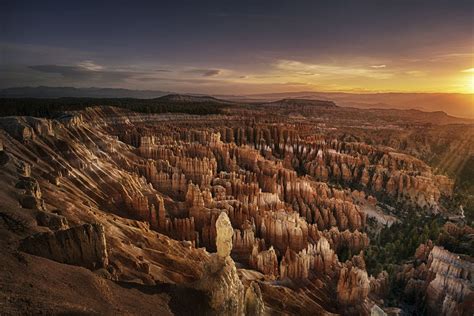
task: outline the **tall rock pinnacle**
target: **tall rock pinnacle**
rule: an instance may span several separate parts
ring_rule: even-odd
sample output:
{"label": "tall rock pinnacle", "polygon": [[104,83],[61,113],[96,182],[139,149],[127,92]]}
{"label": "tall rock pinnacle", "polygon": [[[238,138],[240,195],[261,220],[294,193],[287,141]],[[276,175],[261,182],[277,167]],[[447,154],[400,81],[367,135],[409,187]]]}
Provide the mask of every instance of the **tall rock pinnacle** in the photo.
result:
{"label": "tall rock pinnacle", "polygon": [[216,226],[217,234],[216,241],[217,253],[220,258],[224,259],[231,254],[232,247],[232,243],[233,229],[230,221],[228,215],[223,211],[219,216],[216,222]]}

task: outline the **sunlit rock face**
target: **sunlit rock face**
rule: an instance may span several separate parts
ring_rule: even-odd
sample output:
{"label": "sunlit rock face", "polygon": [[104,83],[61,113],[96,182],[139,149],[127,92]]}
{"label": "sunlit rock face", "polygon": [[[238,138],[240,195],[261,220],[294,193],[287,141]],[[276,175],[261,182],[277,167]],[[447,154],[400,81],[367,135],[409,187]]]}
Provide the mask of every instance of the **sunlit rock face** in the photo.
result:
{"label": "sunlit rock face", "polygon": [[222,212],[219,216],[216,222],[216,232],[217,234],[216,239],[216,243],[217,253],[220,258],[224,259],[231,255],[232,247],[232,238],[234,232],[230,221],[226,213]]}
{"label": "sunlit rock face", "polygon": [[342,303],[347,305],[356,304],[364,300],[367,296],[369,292],[369,280],[366,272],[363,270],[356,267],[344,267],[341,271],[338,283],[337,289],[338,297],[338,301]]}
{"label": "sunlit rock face", "polygon": [[215,223],[217,236],[216,237],[216,243],[217,253],[212,254],[209,263],[204,265],[204,273],[202,277],[195,285],[196,288],[207,292],[210,298],[210,306],[214,313],[221,315],[263,315],[264,307],[262,296],[259,286],[253,282],[245,289],[238,275],[235,264],[231,257],[233,229],[230,221],[226,213],[222,212]]}
{"label": "sunlit rock face", "polygon": [[435,246],[432,250],[429,256],[430,266],[429,271],[434,274],[434,278],[429,284],[426,291],[426,296],[429,309],[433,313],[441,311],[442,315],[462,315],[472,311],[474,292],[472,289],[472,285],[474,274],[474,262],[460,258],[460,256],[452,253],[442,248]]}
{"label": "sunlit rock face", "polygon": [[[468,315],[472,312],[474,294],[472,286],[474,271],[474,264],[471,257],[464,255],[455,254],[441,247],[433,245],[430,240],[428,243],[420,245],[416,251],[415,257],[418,263],[416,267],[411,264],[406,265],[398,277],[406,280],[405,293],[411,296],[418,296],[423,298],[429,313],[444,315]],[[456,226],[449,225],[448,230],[453,230]],[[473,230],[468,227],[466,227],[468,231]]]}
{"label": "sunlit rock face", "polygon": [[[300,109],[307,119],[290,120],[288,113],[294,110],[285,104],[275,106],[270,116],[267,109],[236,108],[219,115],[197,116],[182,114],[149,115],[135,113],[111,107],[96,107],[51,120],[20,117],[0,119],[0,184],[2,188],[2,246],[13,254],[17,250],[40,257],[47,271],[49,261],[85,267],[111,280],[147,291],[160,290],[169,313],[178,305],[186,306],[186,299],[200,298],[210,314],[236,315],[283,314],[336,314],[367,315],[372,310],[374,297],[383,300],[389,287],[387,274],[372,276],[367,273],[363,253],[369,247],[368,218],[381,204],[419,207],[429,212],[444,212],[439,201],[452,195],[452,180],[435,174],[423,161],[388,147],[351,139],[337,128],[320,123],[310,104]],[[469,296],[468,290],[455,282],[466,279],[465,272],[456,272],[458,264],[430,246],[416,254],[431,261],[425,272],[437,274],[426,295],[435,302],[446,301],[439,309],[450,310]],[[328,111],[338,111],[332,107],[322,107]],[[187,297],[176,293],[193,293]]]}

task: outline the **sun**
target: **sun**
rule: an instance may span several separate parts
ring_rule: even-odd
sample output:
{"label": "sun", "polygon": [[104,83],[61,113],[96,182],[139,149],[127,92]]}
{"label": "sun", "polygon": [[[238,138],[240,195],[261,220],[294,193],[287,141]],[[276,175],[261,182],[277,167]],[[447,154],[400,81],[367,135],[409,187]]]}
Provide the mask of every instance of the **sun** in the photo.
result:
{"label": "sun", "polygon": [[468,79],[468,84],[467,88],[469,93],[474,93],[474,74],[472,75],[470,75]]}
{"label": "sun", "polygon": [[467,80],[467,84],[465,84],[466,89],[468,93],[474,93],[474,68],[469,68],[461,71],[461,72],[466,74],[465,77]]}

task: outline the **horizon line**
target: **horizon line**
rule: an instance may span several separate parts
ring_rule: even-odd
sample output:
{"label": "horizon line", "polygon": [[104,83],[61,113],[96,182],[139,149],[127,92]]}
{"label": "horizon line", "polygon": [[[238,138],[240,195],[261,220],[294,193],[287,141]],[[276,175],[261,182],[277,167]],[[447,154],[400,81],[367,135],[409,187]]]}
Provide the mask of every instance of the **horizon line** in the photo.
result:
{"label": "horizon line", "polygon": [[245,93],[241,94],[203,93],[193,92],[173,91],[156,89],[141,89],[118,87],[109,87],[91,86],[87,87],[67,86],[53,86],[39,85],[37,86],[13,86],[0,88],[0,90],[34,88],[63,88],[86,89],[111,89],[135,91],[139,91],[160,92],[174,94],[202,95],[217,96],[250,96],[267,95],[274,94],[272,95],[298,93],[333,93],[356,94],[364,95],[365,94],[449,94],[470,95],[474,95],[474,92],[450,92],[428,91],[414,91],[380,90],[352,91],[354,90],[306,90],[294,91],[272,92]]}

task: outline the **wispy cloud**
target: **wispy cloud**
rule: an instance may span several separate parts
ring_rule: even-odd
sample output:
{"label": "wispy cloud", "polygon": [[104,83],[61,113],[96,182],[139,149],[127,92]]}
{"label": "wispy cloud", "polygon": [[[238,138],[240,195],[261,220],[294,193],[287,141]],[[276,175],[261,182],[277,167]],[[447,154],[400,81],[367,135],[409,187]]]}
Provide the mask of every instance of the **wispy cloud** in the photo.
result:
{"label": "wispy cloud", "polygon": [[386,65],[384,64],[380,64],[382,65],[373,65],[369,67],[376,69],[385,68],[386,68]]}
{"label": "wispy cloud", "polygon": [[30,69],[41,72],[51,74],[58,74],[65,78],[75,80],[114,81],[121,81],[143,73],[131,71],[109,70],[102,66],[96,64],[90,61],[84,61],[86,62],[81,62],[74,66],[49,64],[45,65],[35,65],[29,66]]}
{"label": "wispy cloud", "polygon": [[423,77],[427,75],[426,72],[418,70],[409,70],[404,73],[410,76],[417,77]]}
{"label": "wispy cloud", "polygon": [[49,65],[35,65],[29,66],[29,68],[40,72],[54,74],[59,74],[65,77],[77,77],[79,78],[86,77],[89,71],[84,69],[81,67],[74,66],[56,65],[51,64]]}
{"label": "wispy cloud", "polygon": [[452,53],[438,54],[430,58],[430,61],[435,62],[451,60],[472,60],[473,57],[474,59],[474,53],[470,52],[454,52],[456,53]]}
{"label": "wispy cloud", "polygon": [[474,73],[474,68],[470,68],[462,70],[462,72],[467,73]]}
{"label": "wispy cloud", "polygon": [[211,77],[216,76],[222,73],[222,70],[218,69],[191,69],[183,71],[188,74],[195,74],[200,75],[204,77]]}
{"label": "wispy cloud", "polygon": [[221,72],[221,71],[216,69],[214,70],[209,70],[207,71],[202,75],[206,77],[219,75]]}
{"label": "wispy cloud", "polygon": [[207,68],[174,65],[172,70],[156,67],[148,67],[148,69],[142,65],[121,67],[119,66],[108,66],[102,65],[92,60],[86,59],[72,64],[43,64],[26,66],[27,68],[34,71],[36,78],[41,77],[41,84],[46,81],[53,82],[61,81],[68,84],[77,85],[120,86],[144,84],[152,85],[157,84],[161,85],[182,84],[210,85],[219,83],[223,84],[231,82],[233,78],[237,78],[237,74],[232,74],[231,71],[211,67]]}
{"label": "wispy cloud", "polygon": [[362,77],[380,79],[387,79],[392,77],[392,73],[385,71],[380,71],[376,68],[385,68],[383,67],[370,67],[354,66],[323,64],[313,64],[292,60],[278,60],[275,65],[276,68],[291,74],[292,73],[297,75],[303,73],[308,73],[317,74],[323,77],[331,77],[336,76],[340,78],[345,77]]}
{"label": "wispy cloud", "polygon": [[79,67],[87,70],[94,71],[100,71],[104,69],[104,67],[93,62],[94,61],[89,60],[85,60],[85,61],[80,62],[76,65]]}

